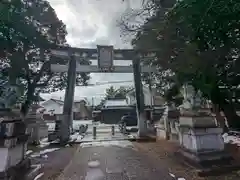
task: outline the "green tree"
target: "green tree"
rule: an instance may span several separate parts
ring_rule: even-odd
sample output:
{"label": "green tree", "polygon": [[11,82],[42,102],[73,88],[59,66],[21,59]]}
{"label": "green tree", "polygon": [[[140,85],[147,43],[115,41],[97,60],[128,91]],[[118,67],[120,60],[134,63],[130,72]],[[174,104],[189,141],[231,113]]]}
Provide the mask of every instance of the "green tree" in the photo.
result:
{"label": "green tree", "polygon": [[110,87],[106,89],[105,98],[106,99],[114,98],[116,93],[116,89],[112,86],[110,86]]}
{"label": "green tree", "polygon": [[[161,87],[166,90],[174,88],[176,84],[180,86],[186,82],[191,83],[196,89],[200,89],[207,98],[222,109],[227,117],[230,127],[237,127],[239,123],[239,118],[236,114],[235,105],[232,101],[234,95],[238,91],[237,86],[239,79],[237,66],[239,62],[239,8],[233,9],[238,6],[238,1],[220,1],[208,0],[200,1],[188,0],[178,1],[174,6],[174,1],[169,2],[167,5],[163,3],[168,1],[153,1],[149,0],[148,2],[152,2],[151,13],[141,25],[124,24],[125,30],[136,33],[133,41],[132,41],[134,48],[155,51],[155,58],[145,63],[150,64],[154,64],[159,68],[159,72],[154,75],[157,80],[157,87]],[[172,94],[171,92],[166,94]]]}
{"label": "green tree", "polygon": [[132,88],[133,87],[128,87],[120,86],[117,90],[116,88],[115,95],[114,97],[118,99],[125,99],[127,94]]}
{"label": "green tree", "polygon": [[101,101],[100,104],[101,108],[103,106],[106,100],[113,99],[125,99],[127,94],[129,91],[129,90],[133,89],[131,87],[127,87],[121,86],[119,88],[115,88],[112,86],[110,86],[110,87],[106,89],[105,96]]}
{"label": "green tree", "polygon": [[168,21],[176,23],[184,22],[191,31],[189,35],[189,42],[196,45],[196,49],[200,58],[202,67],[198,71],[192,81],[196,88],[197,88],[204,92],[212,102],[220,107],[224,112],[228,119],[229,126],[233,128],[240,127],[240,118],[237,116],[234,101],[233,103],[234,95],[238,90],[239,75],[239,70],[237,67],[240,62],[239,59],[239,35],[240,37],[239,28],[240,23],[239,20],[240,16],[239,1],[230,1],[222,0],[224,1],[205,0],[201,1],[185,0],[178,2],[168,15]]}
{"label": "green tree", "polygon": [[[1,68],[4,75],[9,77],[9,81],[13,84],[15,83],[17,78],[19,79],[25,88],[21,112],[25,116],[36,94],[43,91],[48,92],[65,88],[67,79],[66,73],[52,73],[50,70],[50,63],[67,63],[59,59],[51,56],[50,50],[58,47],[59,46],[68,46],[65,38],[67,34],[66,28],[63,22],[59,20],[54,10],[46,0],[13,0],[11,1],[4,1],[0,2],[1,15],[0,18],[0,39],[1,43],[0,48]],[[77,76],[77,84],[86,84],[89,78],[89,74],[82,73]],[[82,60],[81,64],[89,64],[89,61]]]}

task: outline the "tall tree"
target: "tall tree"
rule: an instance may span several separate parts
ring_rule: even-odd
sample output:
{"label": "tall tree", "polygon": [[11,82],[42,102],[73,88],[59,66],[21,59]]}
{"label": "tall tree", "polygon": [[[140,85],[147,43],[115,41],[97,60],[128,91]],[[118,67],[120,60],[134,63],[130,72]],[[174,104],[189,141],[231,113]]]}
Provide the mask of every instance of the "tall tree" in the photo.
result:
{"label": "tall tree", "polygon": [[106,89],[105,96],[100,103],[100,106],[103,106],[106,100],[113,99],[125,99],[127,94],[129,91],[129,90],[133,89],[130,87],[120,86],[119,88],[115,88],[112,86],[110,86],[110,87]]}
{"label": "tall tree", "polygon": [[223,1],[205,0],[197,2],[193,0],[185,0],[179,1],[173,6],[174,2],[163,5],[168,1],[153,1],[149,0],[153,6],[151,14],[140,26],[136,26],[125,24],[124,28],[130,32],[135,31],[135,37],[132,42],[135,48],[152,50],[156,51],[155,58],[147,64],[156,64],[159,68],[159,72],[154,74],[160,83],[158,86],[176,88],[175,84],[181,85],[186,82],[191,83],[196,89],[200,89],[208,99],[211,99],[213,103],[218,105],[223,110],[228,119],[229,125],[233,127],[239,126],[239,118],[236,113],[232,100],[234,95],[238,91],[237,86],[239,70],[236,69],[239,62],[239,9],[234,9],[238,6],[238,1]]}
{"label": "tall tree", "polygon": [[[194,79],[194,85],[203,91],[206,90],[206,85],[208,85],[208,96],[212,101],[215,104],[223,110],[228,119],[228,124],[232,127],[240,127],[240,118],[237,116],[235,106],[233,102],[234,95],[238,91],[239,71],[237,67],[239,63],[239,55],[240,35],[239,30],[240,20],[239,22],[240,15],[239,3],[237,0],[233,1],[222,0],[224,1],[205,0],[201,1],[185,0],[178,2],[168,15],[168,22],[185,22],[192,33],[188,35],[190,43],[196,44],[199,57],[205,64],[207,68],[200,68],[197,75]],[[200,80],[202,81],[195,81]]]}
{"label": "tall tree", "polygon": [[[24,116],[26,115],[35,95],[42,91],[54,91],[66,87],[66,73],[54,73],[50,71],[50,63],[68,63],[51,56],[50,50],[58,47],[59,46],[67,46],[65,37],[67,33],[66,28],[63,22],[59,20],[54,10],[46,0],[13,0],[11,1],[1,1],[0,4],[1,13],[0,24],[0,36],[1,42],[0,49],[1,67],[4,74],[9,77],[9,81],[13,84],[15,83],[17,78],[21,81],[25,88],[25,90],[21,112]],[[89,77],[87,74],[83,73],[77,76],[77,83],[83,84],[87,84]],[[88,64],[91,62],[81,60],[81,63]]]}

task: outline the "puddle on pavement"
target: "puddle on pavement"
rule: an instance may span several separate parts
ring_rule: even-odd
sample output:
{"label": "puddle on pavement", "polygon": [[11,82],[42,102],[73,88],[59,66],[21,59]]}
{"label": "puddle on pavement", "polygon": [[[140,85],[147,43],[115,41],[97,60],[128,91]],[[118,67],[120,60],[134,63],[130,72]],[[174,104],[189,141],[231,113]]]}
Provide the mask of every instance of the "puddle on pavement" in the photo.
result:
{"label": "puddle on pavement", "polygon": [[95,161],[89,161],[88,163],[88,167],[93,168],[99,167],[100,166],[100,162],[97,160]]}

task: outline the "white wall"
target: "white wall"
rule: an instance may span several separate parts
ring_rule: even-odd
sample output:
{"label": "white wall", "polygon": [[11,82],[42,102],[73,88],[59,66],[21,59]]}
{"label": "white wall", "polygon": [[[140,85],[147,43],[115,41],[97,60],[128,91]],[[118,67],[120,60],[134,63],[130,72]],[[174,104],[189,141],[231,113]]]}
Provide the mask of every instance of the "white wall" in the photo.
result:
{"label": "white wall", "polygon": [[[53,113],[54,114],[62,114],[63,112],[63,104],[60,104],[54,101],[50,100],[49,100],[44,102],[40,105],[45,109],[47,110],[43,112],[45,113],[43,114],[51,114],[51,112],[49,111],[54,110]],[[75,104],[73,107],[73,112],[80,112],[80,104]],[[39,109],[37,112],[38,112],[41,110]]]}
{"label": "white wall", "polygon": [[[145,89],[143,93],[144,93],[144,104],[148,106],[149,105],[151,105],[152,97],[151,98],[151,93],[146,91]],[[132,95],[128,94],[127,97],[127,101],[129,105],[135,105],[136,101],[135,97]]]}
{"label": "white wall", "polygon": [[152,97],[150,93],[149,92],[145,92],[144,95],[144,104],[148,106],[150,106],[152,101]]}
{"label": "white wall", "polygon": [[51,114],[51,112],[49,111],[54,110],[53,113],[56,114],[62,114],[63,110],[63,105],[57,103],[53,101],[50,100],[45,102],[40,106],[43,106],[46,111],[44,111],[44,114]]}

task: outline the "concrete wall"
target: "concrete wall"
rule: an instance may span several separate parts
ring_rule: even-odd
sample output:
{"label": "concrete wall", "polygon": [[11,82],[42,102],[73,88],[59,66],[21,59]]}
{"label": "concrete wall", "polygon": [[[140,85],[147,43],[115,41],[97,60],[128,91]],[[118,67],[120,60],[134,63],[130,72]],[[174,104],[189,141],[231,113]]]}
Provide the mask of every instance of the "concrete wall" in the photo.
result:
{"label": "concrete wall", "polygon": [[42,105],[46,111],[44,111],[44,114],[51,114],[51,109],[52,110],[55,110],[53,111],[52,112],[54,114],[61,114],[63,110],[63,105],[62,105],[51,100],[44,102]]}
{"label": "concrete wall", "polygon": [[[144,104],[147,106],[151,105],[151,103],[152,99],[151,101],[152,98],[150,94],[146,92],[144,92]],[[127,99],[129,100],[127,100],[129,103],[129,105],[135,105],[136,103],[136,101],[135,96],[131,95],[127,95]]]}
{"label": "concrete wall", "polygon": [[80,118],[85,118],[86,117],[90,118],[91,116],[90,111],[87,109],[86,104],[84,101],[79,102],[75,103],[74,107],[75,105],[75,110],[76,114],[79,112],[80,117],[78,116]]}
{"label": "concrete wall", "polygon": [[[153,97],[148,88],[145,87],[143,90],[144,96],[144,102],[145,106],[150,106],[151,104],[156,105],[163,105],[164,103],[164,102],[163,98],[159,96],[155,96]],[[129,105],[135,105],[136,103],[135,95],[133,91],[132,91],[128,93],[127,96],[127,101]]]}

